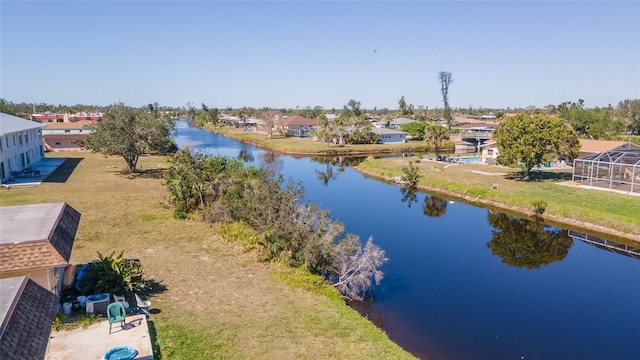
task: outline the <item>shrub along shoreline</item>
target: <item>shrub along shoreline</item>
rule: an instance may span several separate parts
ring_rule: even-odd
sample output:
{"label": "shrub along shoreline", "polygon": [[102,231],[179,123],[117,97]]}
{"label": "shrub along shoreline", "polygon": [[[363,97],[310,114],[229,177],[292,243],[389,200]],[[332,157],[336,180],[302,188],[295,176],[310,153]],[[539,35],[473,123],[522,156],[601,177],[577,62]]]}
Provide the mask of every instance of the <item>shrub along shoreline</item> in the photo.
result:
{"label": "shrub along shoreline", "polygon": [[162,177],[168,166],[166,157],[146,156],[140,158],[138,172],[129,175],[123,158],[82,152],[50,152],[46,157],[66,157],[67,161],[41,185],[0,190],[0,206],[65,201],[82,214],[71,257],[71,264],[83,264],[95,259],[97,252],[104,254],[124,250],[124,257],[138,259],[144,268],[145,278],[156,283],[156,291],[148,297],[153,304],[150,327],[157,333],[154,345],[156,359],[204,359],[219,358],[236,359],[259,358],[267,359],[296,358],[411,359],[415,358],[388,338],[384,332],[347,305],[337,292],[319,277],[275,263],[258,262],[256,253],[221,236],[219,226],[190,218],[176,220],[166,202],[166,192]]}

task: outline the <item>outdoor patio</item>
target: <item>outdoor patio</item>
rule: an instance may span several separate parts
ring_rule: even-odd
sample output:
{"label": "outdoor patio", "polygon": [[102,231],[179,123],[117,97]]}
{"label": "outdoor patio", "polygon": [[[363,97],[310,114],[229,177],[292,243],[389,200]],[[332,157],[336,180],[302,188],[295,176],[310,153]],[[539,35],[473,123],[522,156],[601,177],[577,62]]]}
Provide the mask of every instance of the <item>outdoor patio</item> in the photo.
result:
{"label": "outdoor patio", "polygon": [[38,185],[42,182],[62,164],[67,158],[44,158],[33,164],[26,169],[18,173],[12,175],[12,179],[2,184],[2,185],[7,187],[23,185]]}
{"label": "outdoor patio", "polygon": [[53,332],[51,334],[45,360],[101,359],[108,350],[120,346],[129,346],[135,348],[138,352],[135,360],[154,360],[148,324],[144,315],[129,315],[126,320],[126,329],[122,329],[117,323],[113,325],[111,334],[109,334],[109,323],[106,318],[101,322],[85,328],[80,327],[74,330]]}

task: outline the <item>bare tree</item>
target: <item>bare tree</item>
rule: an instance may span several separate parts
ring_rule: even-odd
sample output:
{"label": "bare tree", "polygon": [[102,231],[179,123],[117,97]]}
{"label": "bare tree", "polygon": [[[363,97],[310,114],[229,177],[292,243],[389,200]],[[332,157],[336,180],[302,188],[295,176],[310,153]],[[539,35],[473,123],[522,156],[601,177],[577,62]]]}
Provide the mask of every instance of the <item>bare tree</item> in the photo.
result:
{"label": "bare tree", "polygon": [[379,247],[373,243],[373,237],[370,237],[364,247],[362,247],[358,236],[349,234],[336,246],[336,251],[334,267],[334,272],[330,276],[332,284],[346,299],[361,301],[374,284],[379,284],[385,274],[381,270],[382,265],[388,261],[384,251]]}
{"label": "bare tree", "polygon": [[443,116],[447,122],[450,131],[453,121],[451,114],[451,109],[450,109],[448,93],[449,87],[451,83],[455,80],[452,77],[452,73],[447,71],[440,71],[438,75],[438,79],[441,85],[441,92],[443,100],[444,105]]}
{"label": "bare tree", "polygon": [[275,126],[279,123],[280,117],[280,113],[274,110],[269,110],[262,112],[261,117],[265,124],[266,128],[267,126],[269,138],[272,138],[273,130],[274,126]]}

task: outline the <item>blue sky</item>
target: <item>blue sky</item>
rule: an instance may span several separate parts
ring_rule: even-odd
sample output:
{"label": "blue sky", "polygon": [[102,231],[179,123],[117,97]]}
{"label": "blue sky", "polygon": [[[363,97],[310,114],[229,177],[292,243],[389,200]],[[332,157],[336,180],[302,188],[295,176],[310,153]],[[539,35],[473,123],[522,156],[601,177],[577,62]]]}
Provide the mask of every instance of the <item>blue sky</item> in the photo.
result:
{"label": "blue sky", "polygon": [[397,108],[400,96],[415,106],[442,107],[438,71],[452,71],[454,80],[449,92],[452,107],[493,107],[497,108],[539,106],[583,99],[587,107],[615,105],[621,100],[640,97],[640,1],[629,2],[438,2],[424,1],[402,2],[259,1],[249,2],[193,1],[106,1],[44,2],[0,1],[0,97],[15,102],[104,105],[119,102],[138,107],[155,101],[170,106],[205,103],[210,107],[309,107],[340,108],[353,98],[365,108]]}

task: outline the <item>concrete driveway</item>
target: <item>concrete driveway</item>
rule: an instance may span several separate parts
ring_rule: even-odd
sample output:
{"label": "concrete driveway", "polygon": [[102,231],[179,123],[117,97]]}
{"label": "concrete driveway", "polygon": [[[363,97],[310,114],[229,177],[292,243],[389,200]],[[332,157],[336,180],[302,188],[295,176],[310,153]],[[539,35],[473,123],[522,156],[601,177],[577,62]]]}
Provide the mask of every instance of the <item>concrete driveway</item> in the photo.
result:
{"label": "concrete driveway", "polygon": [[129,346],[135,348],[138,352],[135,360],[153,360],[152,344],[146,319],[144,315],[130,315],[126,317],[125,330],[118,324],[112,324],[112,333],[109,335],[109,324],[106,319],[88,327],[65,331],[52,332],[50,338],[45,360],[103,359],[104,354],[112,348],[120,346]]}

